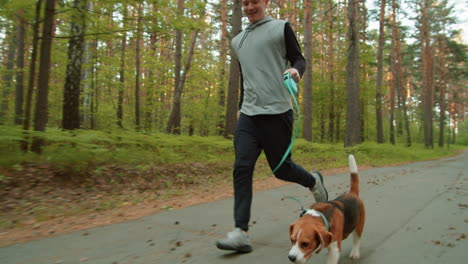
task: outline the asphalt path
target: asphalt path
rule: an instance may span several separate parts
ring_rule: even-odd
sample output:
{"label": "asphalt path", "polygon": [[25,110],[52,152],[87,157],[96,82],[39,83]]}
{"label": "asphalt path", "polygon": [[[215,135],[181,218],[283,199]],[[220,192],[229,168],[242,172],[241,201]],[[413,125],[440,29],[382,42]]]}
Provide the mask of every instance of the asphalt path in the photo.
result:
{"label": "asphalt path", "polygon": [[[314,200],[307,189],[295,184],[290,184],[279,188],[255,193],[252,211],[252,221],[250,233],[254,251],[248,254],[239,254],[218,250],[214,242],[232,230],[233,198],[176,210],[163,212],[125,223],[90,229],[46,239],[0,248],[0,264],[33,264],[82,263],[105,264],[159,264],[186,263],[221,264],[254,263],[283,264],[290,263],[287,257],[291,245],[288,239],[288,225],[297,219],[299,211],[297,203],[283,197],[294,196],[310,206]],[[397,167],[377,168],[360,171],[361,196],[366,206],[367,216],[361,246],[361,259],[352,262],[348,257],[352,244],[352,238],[345,239],[339,263],[385,264],[390,263],[418,264],[445,263],[468,263],[468,150],[457,156],[438,160],[414,163]],[[331,199],[349,189],[349,173],[324,176]],[[309,263],[326,263],[327,249],[313,256]]]}

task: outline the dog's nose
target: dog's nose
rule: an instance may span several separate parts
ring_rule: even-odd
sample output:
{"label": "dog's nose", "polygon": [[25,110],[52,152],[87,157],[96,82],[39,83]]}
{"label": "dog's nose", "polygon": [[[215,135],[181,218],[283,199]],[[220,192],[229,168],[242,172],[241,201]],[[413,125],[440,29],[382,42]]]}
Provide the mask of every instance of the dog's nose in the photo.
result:
{"label": "dog's nose", "polygon": [[288,255],[288,257],[291,262],[295,262],[297,257],[294,255]]}

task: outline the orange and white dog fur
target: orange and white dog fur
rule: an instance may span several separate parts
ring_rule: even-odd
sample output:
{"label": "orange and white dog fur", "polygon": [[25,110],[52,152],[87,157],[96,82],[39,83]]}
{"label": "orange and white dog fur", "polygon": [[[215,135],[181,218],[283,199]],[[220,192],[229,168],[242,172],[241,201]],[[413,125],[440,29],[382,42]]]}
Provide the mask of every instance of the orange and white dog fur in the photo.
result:
{"label": "orange and white dog fur", "polygon": [[[339,259],[342,248],[342,240],[346,239],[353,232],[353,246],[349,257],[357,260],[360,256],[360,243],[365,221],[365,210],[363,202],[359,197],[359,179],[357,167],[354,156],[350,154],[349,161],[351,180],[350,191],[331,201],[317,203],[311,206],[310,209],[304,210],[303,215],[295,223],[291,224],[289,228],[292,247],[289,253],[288,258],[295,263],[302,264],[312,257],[313,253],[318,253],[324,248],[328,248],[327,264],[337,264]],[[329,228],[327,231],[327,223]]]}

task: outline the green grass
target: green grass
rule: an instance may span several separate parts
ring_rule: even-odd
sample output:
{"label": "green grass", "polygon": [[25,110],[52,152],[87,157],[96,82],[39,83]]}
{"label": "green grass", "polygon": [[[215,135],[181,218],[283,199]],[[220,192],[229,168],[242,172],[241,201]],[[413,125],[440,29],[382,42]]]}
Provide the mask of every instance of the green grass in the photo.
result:
{"label": "green grass", "polygon": [[[29,132],[35,136],[42,136],[48,141],[41,156],[30,152],[25,154],[19,150],[19,141],[23,139],[22,130],[4,126],[0,126],[0,166],[14,168],[21,171],[21,162],[46,163],[60,168],[66,167],[78,172],[93,167],[99,171],[99,164],[120,164],[131,165],[143,169],[147,166],[158,164],[179,164],[225,162],[231,163],[234,159],[232,141],[219,137],[177,136],[158,133],[152,134],[124,131],[102,131],[80,130],[70,132],[50,128],[46,133]],[[299,162],[305,162],[310,169],[323,169],[347,166],[347,155],[352,152],[361,165],[378,166],[408,162],[434,159],[452,155],[464,147],[451,145],[450,149],[436,147],[432,149],[427,149],[421,144],[415,144],[410,147],[399,145],[368,143],[345,149],[342,144],[333,144],[311,143],[302,139],[298,139],[293,149],[293,159]],[[260,160],[264,160],[263,154]]]}
{"label": "green grass", "polygon": [[72,167],[78,170],[86,168],[90,165],[115,163],[136,165],[141,164],[163,164],[205,162],[212,162],[232,159],[232,142],[221,137],[174,136],[162,134],[148,134],[124,131],[101,131],[77,130],[72,132],[50,129],[46,133],[30,132],[31,136],[41,136],[47,140],[42,155],[31,153],[22,153],[19,148],[19,142],[23,139],[22,130],[4,126],[0,126],[0,166],[11,167],[25,161],[53,164],[59,167]]}

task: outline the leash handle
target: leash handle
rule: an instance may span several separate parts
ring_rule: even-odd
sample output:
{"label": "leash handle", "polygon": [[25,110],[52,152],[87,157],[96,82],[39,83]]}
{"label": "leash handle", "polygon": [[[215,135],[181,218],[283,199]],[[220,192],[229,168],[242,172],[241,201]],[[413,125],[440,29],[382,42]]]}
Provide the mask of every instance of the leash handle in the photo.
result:
{"label": "leash handle", "polygon": [[295,96],[297,94],[298,88],[297,90],[297,85],[293,78],[292,78],[290,73],[289,72],[285,74],[283,78],[284,78],[283,81],[284,85],[288,91],[292,96]]}
{"label": "leash handle", "polygon": [[300,110],[298,101],[296,97],[297,90],[297,85],[293,78],[291,76],[289,72],[284,75],[284,77],[283,82],[285,87],[292,98],[294,102],[296,108],[297,116],[297,122],[295,131],[291,140],[290,144],[286,150],[281,160],[274,170],[273,171],[274,174],[282,165],[290,153],[296,139],[299,132],[300,124],[301,121],[300,116]]}

